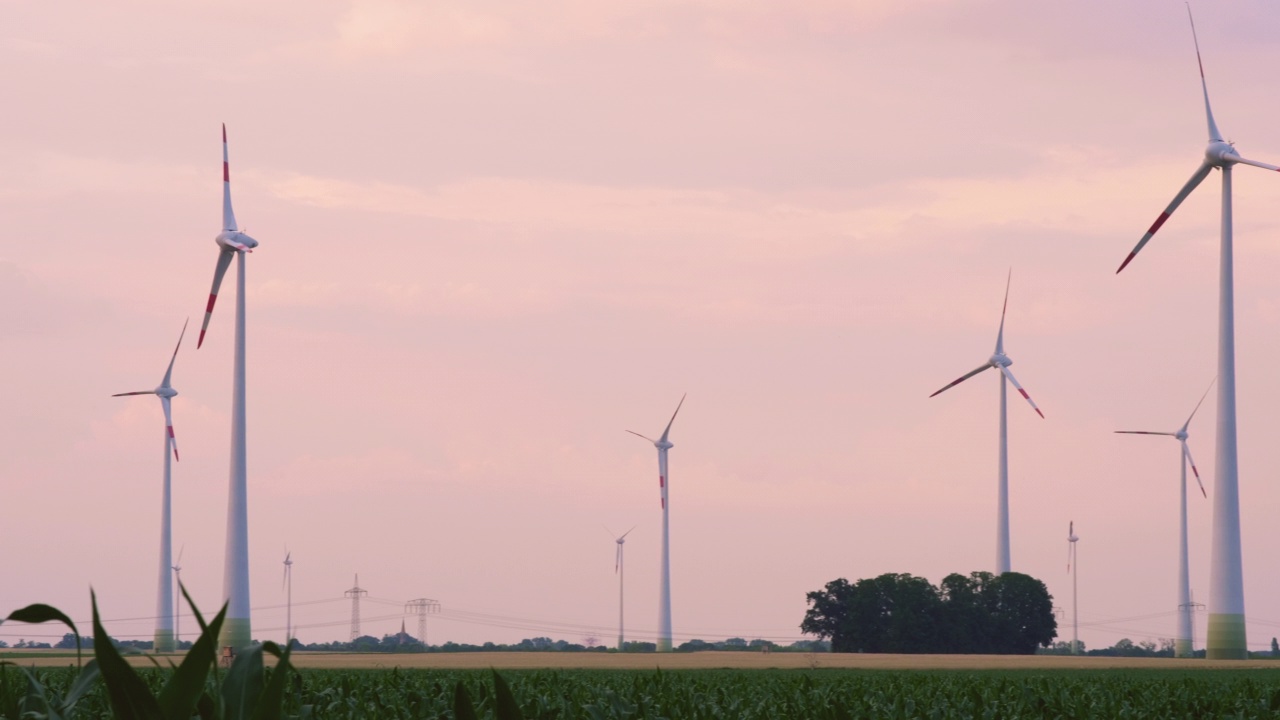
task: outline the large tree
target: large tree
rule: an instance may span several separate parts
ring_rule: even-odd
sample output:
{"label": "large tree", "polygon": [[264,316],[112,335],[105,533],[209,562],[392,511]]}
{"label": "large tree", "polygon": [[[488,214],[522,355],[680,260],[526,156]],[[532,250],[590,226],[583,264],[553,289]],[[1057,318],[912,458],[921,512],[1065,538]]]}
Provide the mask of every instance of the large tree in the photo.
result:
{"label": "large tree", "polygon": [[830,640],[833,652],[960,653],[1033,653],[1038,646],[1050,643],[1056,635],[1056,622],[1052,610],[1052,599],[1043,583],[1021,573],[1006,573],[998,577],[982,571],[968,575],[951,574],[937,588],[924,579],[905,574],[887,574],[853,583],[840,579],[830,582],[821,590],[806,594],[810,606],[801,625],[802,631]]}

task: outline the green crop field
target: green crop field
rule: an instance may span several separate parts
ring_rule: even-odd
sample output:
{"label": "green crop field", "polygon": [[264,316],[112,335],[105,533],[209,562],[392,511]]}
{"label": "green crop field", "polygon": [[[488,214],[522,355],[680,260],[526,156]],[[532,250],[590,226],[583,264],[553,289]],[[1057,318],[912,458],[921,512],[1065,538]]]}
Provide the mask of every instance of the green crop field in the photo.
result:
{"label": "green crop field", "polygon": [[[1280,717],[1280,670],[1099,670],[881,671],[824,669],[812,670],[508,670],[502,672],[520,713],[504,707],[491,670],[303,670],[288,680],[283,717],[326,719],[454,718],[459,684],[465,689],[477,718],[583,720],[636,718],[705,719],[810,718],[1263,718]],[[10,667],[0,670],[0,717],[18,720],[27,679]],[[111,718],[105,690],[101,686],[84,697],[70,718]],[[36,669],[38,680],[54,691],[65,691],[76,675],[73,668]],[[172,671],[152,670],[141,672],[147,684],[157,689]]]}

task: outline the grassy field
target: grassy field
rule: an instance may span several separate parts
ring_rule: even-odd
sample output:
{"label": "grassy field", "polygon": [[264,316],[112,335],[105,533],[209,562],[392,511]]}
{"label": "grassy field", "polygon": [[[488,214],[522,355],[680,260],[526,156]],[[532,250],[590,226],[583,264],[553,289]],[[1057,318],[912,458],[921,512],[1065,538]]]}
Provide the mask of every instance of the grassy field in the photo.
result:
{"label": "grassy field", "polygon": [[[472,716],[454,714],[461,693],[477,718],[543,720],[770,720],[774,718],[866,719],[1037,718],[1280,718],[1280,668],[1260,669],[1238,663],[1175,663],[1120,667],[1112,660],[1083,669],[1064,664],[1071,658],[1045,658],[1042,667],[1015,669],[975,669],[995,658],[959,658],[968,665],[951,669],[922,669],[921,658],[882,658],[898,664],[876,668],[720,669],[722,652],[692,655],[646,656],[650,659],[684,658],[689,669],[502,669],[513,702],[504,713],[495,675],[487,669],[303,669],[287,683],[284,718],[410,720],[446,720]],[[73,718],[109,718],[104,690],[99,686],[84,699]],[[0,717],[17,720],[20,715],[12,694],[22,689],[8,668],[10,683],[0,683]],[[41,684],[56,690],[69,686],[75,672],[65,667],[39,670]],[[153,685],[168,672],[154,669],[143,673]],[[526,663],[554,658],[554,654],[524,654]],[[378,662],[396,657],[357,655],[345,657]],[[492,660],[515,659],[509,655],[487,654]],[[319,655],[316,660],[337,659],[331,655]]]}
{"label": "grassy field", "polygon": [[[1095,670],[1118,669],[1179,670],[1209,668],[1224,669],[1280,669],[1280,661],[1268,660],[1225,661],[1196,659],[985,655],[924,655],[734,652],[712,651],[691,653],[625,653],[507,652],[398,654],[382,653],[328,653],[296,652],[291,659],[296,667],[314,669],[388,669],[396,667],[408,669],[599,669],[603,670],[788,669],[936,670]],[[75,664],[75,653],[61,650],[0,650],[0,658],[26,666],[53,667]],[[132,655],[126,657],[135,667],[153,667],[147,655]],[[180,655],[149,655],[165,666],[167,657],[177,663]]]}

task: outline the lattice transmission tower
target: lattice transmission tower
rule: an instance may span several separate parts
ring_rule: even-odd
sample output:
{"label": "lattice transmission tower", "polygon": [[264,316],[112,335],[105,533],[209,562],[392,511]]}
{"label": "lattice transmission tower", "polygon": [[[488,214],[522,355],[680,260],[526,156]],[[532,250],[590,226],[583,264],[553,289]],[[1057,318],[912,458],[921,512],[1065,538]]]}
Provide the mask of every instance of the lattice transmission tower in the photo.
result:
{"label": "lattice transmission tower", "polygon": [[426,620],[428,614],[439,613],[441,608],[440,603],[436,600],[424,598],[407,601],[404,611],[408,614],[416,614],[418,617],[418,636],[421,643],[425,646],[427,645]]}
{"label": "lattice transmission tower", "polygon": [[354,587],[344,592],[344,596],[352,599],[351,640],[356,640],[360,634],[360,598],[368,594],[367,591],[359,587],[358,578],[358,574],[356,574]]}

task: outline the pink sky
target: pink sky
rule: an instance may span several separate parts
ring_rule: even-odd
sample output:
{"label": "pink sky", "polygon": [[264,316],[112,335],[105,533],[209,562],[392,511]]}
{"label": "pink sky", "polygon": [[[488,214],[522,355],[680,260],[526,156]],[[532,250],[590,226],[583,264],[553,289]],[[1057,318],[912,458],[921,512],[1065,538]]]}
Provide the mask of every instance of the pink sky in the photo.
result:
{"label": "pink sky", "polygon": [[[930,578],[994,567],[997,380],[987,374],[932,400],[927,395],[991,354],[1006,271],[1014,269],[1005,344],[1017,375],[1048,417],[1010,404],[1013,567],[1044,580],[1070,618],[1066,523],[1079,528],[1081,637],[1091,647],[1174,634],[1178,449],[1172,440],[1113,436],[1113,429],[1176,430],[1215,373],[1218,178],[1204,184],[1120,278],[1113,271],[1202,157],[1205,123],[1183,3],[918,2],[408,2],[9,3],[0,7],[3,78],[0,280],[0,470],[4,488],[2,613],[41,600],[86,619],[91,584],[116,635],[151,637],[163,424],[155,399],[109,397],[158,383],[185,316],[198,325],[214,265],[220,212],[219,123],[227,122],[237,218],[263,244],[249,259],[250,530],[255,637],[283,637],[282,561],[286,543],[295,556],[294,602],[296,619],[303,642],[346,638],[353,573],[376,599],[437,598],[447,613],[432,621],[430,641],[503,642],[538,635],[611,638],[618,604],[610,528],[638,526],[627,542],[628,635],[651,638],[656,628],[659,508],[655,451],[623,430],[658,433],[683,392],[690,394],[671,434],[673,617],[676,638],[798,637],[807,593],[830,580],[904,571]],[[1280,180],[1246,167],[1236,175],[1238,385],[1246,605],[1251,649],[1280,634],[1280,582],[1269,559],[1280,538],[1280,451],[1271,410],[1280,405],[1280,224],[1274,218]],[[230,301],[216,312],[204,349],[184,346],[176,365],[174,548],[185,547],[183,580],[207,611],[220,602],[228,467],[232,318]],[[1279,9],[1256,0],[1198,8],[1198,30],[1217,122],[1247,157],[1280,163]],[[1192,587],[1207,601],[1211,501],[1191,503]],[[1213,397],[1191,427],[1191,447],[1213,493]],[[395,607],[366,604],[366,634],[399,630]],[[465,622],[468,612],[522,619],[499,627]],[[0,627],[8,642],[62,630]]]}

